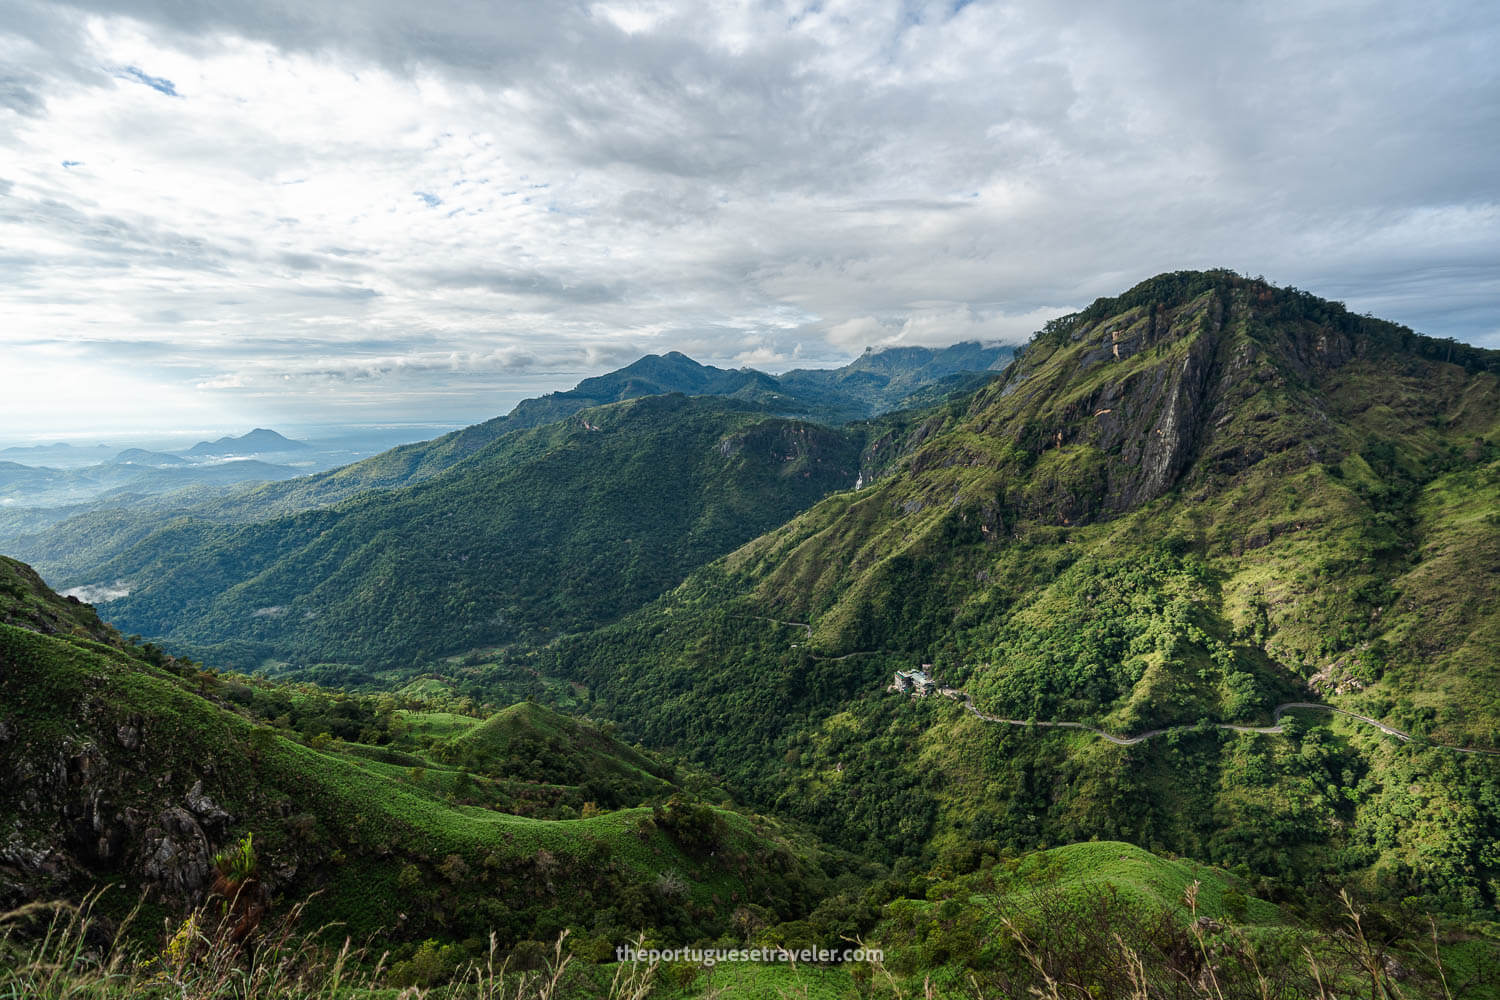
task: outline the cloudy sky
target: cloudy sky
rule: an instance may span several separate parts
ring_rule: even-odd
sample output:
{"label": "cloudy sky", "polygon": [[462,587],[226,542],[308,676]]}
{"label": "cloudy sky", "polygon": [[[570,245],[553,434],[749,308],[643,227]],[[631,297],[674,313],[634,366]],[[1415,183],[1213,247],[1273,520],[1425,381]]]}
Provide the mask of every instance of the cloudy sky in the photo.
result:
{"label": "cloudy sky", "polygon": [[1500,12],[1494,2],[943,2],[489,2],[485,0],[92,0],[0,3],[0,437],[148,429],[241,430],[253,424],[477,419],[649,352],[680,349],[704,361],[778,369],[842,362],[868,345],[1022,339],[1045,320],[1162,270],[1219,265],[1299,286],[1430,333],[1500,347]]}

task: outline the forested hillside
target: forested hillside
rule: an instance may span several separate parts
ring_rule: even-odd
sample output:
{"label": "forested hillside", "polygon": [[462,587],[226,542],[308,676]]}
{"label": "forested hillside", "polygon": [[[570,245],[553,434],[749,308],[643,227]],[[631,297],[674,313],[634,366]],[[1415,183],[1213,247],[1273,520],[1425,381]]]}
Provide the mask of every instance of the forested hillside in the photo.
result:
{"label": "forested hillside", "polygon": [[835,429],[766,415],[750,403],[676,395],[653,397],[585,411],[569,420],[505,436],[449,473],[404,490],[368,493],[340,505],[244,526],[185,519],[167,524],[92,574],[99,579],[132,581],[129,595],[108,605],[110,619],[129,631],[202,647],[230,643],[211,652],[222,661],[249,666],[264,658],[385,665],[609,620],[655,597],[693,569],[793,515],[833,490],[854,485],[871,428]]}
{"label": "forested hillside", "polygon": [[[562,420],[586,408],[669,393],[732,398],[771,413],[835,424],[874,417],[889,411],[931,405],[952,394],[970,391],[991,378],[1013,355],[1012,347],[965,343],[942,349],[912,348],[869,351],[845,368],[800,370],[778,377],[751,369],[727,370],[700,364],[681,354],[649,355],[617,371],[584,380],[572,389],[522,401],[509,413],[427,441],[403,445],[339,468],[286,480],[293,470],[256,472],[257,464],[242,462],[213,473],[236,481],[281,479],[227,490],[202,487],[163,494],[121,489],[103,500],[69,506],[27,507],[23,502],[0,508],[0,549],[27,560],[55,582],[85,577],[135,545],[169,519],[179,517],[224,524],[251,523],[332,505],[366,492],[393,489],[423,482],[474,456],[507,434]],[[66,479],[67,474],[15,467],[26,475]]]}
{"label": "forested hillside", "polygon": [[[238,848],[253,880],[256,922],[308,902],[302,933],[334,920],[359,936],[379,932],[396,963],[396,980],[424,982],[435,963],[419,960],[424,940],[437,938],[449,949],[436,968],[447,975],[461,958],[479,957],[489,934],[524,968],[539,962],[563,927],[585,932],[579,953],[602,960],[619,941],[650,927],[665,940],[689,941],[726,932],[737,899],[787,920],[804,914],[837,873],[852,863],[762,818],[706,804],[685,786],[708,784],[585,723],[524,703],[493,714],[459,698],[436,703],[409,695],[352,696],[307,685],[281,685],[229,675],[122,640],[86,609],[48,592],[24,565],[0,558],[0,765],[8,776],[0,800],[6,840],[0,850],[0,914],[35,899],[77,899],[111,881],[117,887],[103,899],[100,919],[123,917],[144,888],[149,913],[136,928],[149,935],[206,899]],[[7,940],[0,938],[0,967],[8,966]]]}
{"label": "forested hillside", "polygon": [[[765,803],[815,823],[827,838],[889,857],[993,839],[1014,849],[1105,836],[1237,867],[1270,893],[1356,879],[1374,893],[1420,896],[1456,910],[1492,910],[1500,893],[1500,758],[1447,748],[1493,750],[1500,725],[1500,521],[1499,356],[1349,313],[1337,304],[1224,272],[1167,274],[1050,325],[1032,341],[1003,380],[977,392],[953,421],[921,442],[873,487],[838,494],[690,578],[680,589],[621,623],[552,646],[542,669],[591,684],[596,705],[654,744],[680,747]],[[915,702],[885,691],[893,669],[923,665],[995,717],[1081,722],[1123,735],[1165,727],[1163,736],[1125,747],[1082,732],[985,723],[947,697]],[[1270,727],[1272,707],[1290,701],[1334,704],[1415,736],[1409,743],[1341,715],[1293,713],[1283,733],[1238,733],[1201,722]]]}

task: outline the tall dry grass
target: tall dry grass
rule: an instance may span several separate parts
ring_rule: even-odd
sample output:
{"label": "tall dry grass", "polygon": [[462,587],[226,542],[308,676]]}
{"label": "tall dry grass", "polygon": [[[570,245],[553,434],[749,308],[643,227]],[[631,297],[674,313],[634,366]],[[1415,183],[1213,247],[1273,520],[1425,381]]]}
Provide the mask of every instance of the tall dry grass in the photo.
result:
{"label": "tall dry grass", "polygon": [[658,963],[621,965],[607,983],[575,970],[562,933],[541,970],[511,973],[492,933],[487,958],[459,969],[447,983],[428,988],[387,986],[384,982],[388,953],[378,955],[346,938],[335,948],[321,942],[336,940],[337,926],[323,926],[308,934],[298,931],[306,903],[263,925],[251,939],[236,943],[222,905],[200,907],[163,935],[160,947],[142,946],[133,932],[142,907],[138,905],[118,923],[104,918],[98,910],[99,892],[78,903],[34,903],[0,915],[0,1000],[322,1000],[569,1000],[574,997],[596,997],[602,1000],[647,1000],[656,988]]}

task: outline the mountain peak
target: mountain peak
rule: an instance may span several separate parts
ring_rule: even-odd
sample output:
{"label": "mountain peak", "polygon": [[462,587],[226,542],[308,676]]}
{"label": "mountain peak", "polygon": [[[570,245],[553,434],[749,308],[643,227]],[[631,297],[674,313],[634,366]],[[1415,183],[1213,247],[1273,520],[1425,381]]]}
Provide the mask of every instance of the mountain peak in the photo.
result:
{"label": "mountain peak", "polygon": [[1224,270],[1173,272],[1152,277],[1117,297],[1100,299],[1080,312],[1050,322],[1025,348],[1004,379],[975,397],[975,429],[1011,443],[1040,468],[1059,468],[1056,477],[1032,477],[1029,514],[1071,523],[1122,513],[1187,483],[1197,490],[1232,480],[1251,467],[1269,462],[1280,475],[1293,475],[1311,463],[1335,461],[1361,448],[1361,434],[1350,426],[1370,404],[1366,395],[1420,371],[1438,374],[1432,363],[1453,364],[1469,372],[1500,370],[1500,353],[1421,336],[1398,324],[1352,313],[1340,303]]}
{"label": "mountain peak", "polygon": [[1276,348],[1299,354],[1302,368],[1312,361],[1337,366],[1352,357],[1380,353],[1404,354],[1427,360],[1459,365],[1469,372],[1500,371],[1500,352],[1478,348],[1450,339],[1422,335],[1401,324],[1351,312],[1343,302],[1326,299],[1292,286],[1278,286],[1261,276],[1251,277],[1223,268],[1166,272],[1147,278],[1116,297],[1100,297],[1081,311],[1049,321],[1026,347],[1055,348],[1069,341],[1077,342],[1089,328],[1139,310],[1175,309],[1213,294],[1226,309],[1233,302],[1262,328],[1278,326],[1287,338]]}
{"label": "mountain peak", "polygon": [[238,437],[226,436],[214,441],[201,441],[183,453],[189,455],[249,454],[301,450],[310,447],[304,443],[290,439],[273,430],[264,428],[256,428]]}

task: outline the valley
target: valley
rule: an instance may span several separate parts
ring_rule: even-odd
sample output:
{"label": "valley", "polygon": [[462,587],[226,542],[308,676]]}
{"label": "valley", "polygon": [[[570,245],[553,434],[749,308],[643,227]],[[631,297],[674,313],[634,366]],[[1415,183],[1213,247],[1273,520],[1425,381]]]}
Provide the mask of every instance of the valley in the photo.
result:
{"label": "valley", "polygon": [[[297,912],[311,951],[339,947],[318,925],[381,944],[359,961],[360,990],[446,990],[500,958],[506,992],[538,996],[567,956],[567,995],[609,995],[616,948],[642,936],[659,945],[883,948],[881,966],[651,969],[653,997],[737,995],[1025,996],[1066,975],[1124,997],[1133,975],[1169,996],[1264,995],[1274,967],[1280,996],[1494,996],[1500,982],[1500,422],[1500,354],[1423,336],[1305,293],[1224,271],[1166,273],[1047,324],[1025,347],[869,352],[846,368],[770,375],[659,355],[518,406],[510,415],[309,476],[107,505],[1,538],[0,697],[0,768],[18,776],[0,799],[0,914],[118,884],[94,912],[161,968],[158,930],[230,904],[214,886],[239,849],[272,920]],[[0,945],[46,966],[24,933]],[[139,892],[146,920],[126,920]]]}

